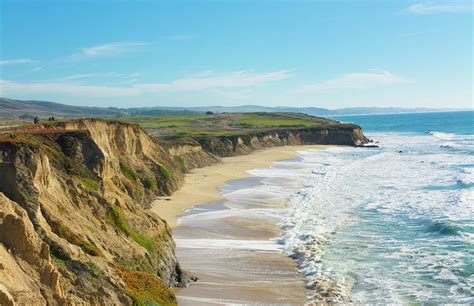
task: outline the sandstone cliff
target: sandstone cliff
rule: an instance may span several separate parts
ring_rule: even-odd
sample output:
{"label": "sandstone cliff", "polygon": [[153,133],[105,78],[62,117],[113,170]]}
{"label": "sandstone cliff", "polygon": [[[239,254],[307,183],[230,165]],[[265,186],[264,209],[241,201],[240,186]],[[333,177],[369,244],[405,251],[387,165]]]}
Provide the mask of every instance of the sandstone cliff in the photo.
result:
{"label": "sandstone cliff", "polygon": [[225,157],[248,154],[256,150],[271,147],[289,145],[305,145],[318,144],[337,145],[360,146],[370,141],[364,135],[362,130],[359,126],[351,124],[340,124],[336,126],[304,128],[290,128],[261,131],[253,133],[232,135],[230,136],[216,136],[204,135],[181,139],[171,138],[164,142],[174,156],[175,160],[187,170],[198,167],[203,167],[218,162],[221,157]]}
{"label": "sandstone cliff", "polygon": [[146,302],[174,303],[174,297],[167,287],[183,286],[187,280],[176,259],[170,230],[166,223],[146,209],[154,196],[172,193],[179,186],[181,179],[180,171],[169,152],[137,126],[122,123],[99,120],[80,120],[57,124],[53,127],[25,131],[2,136],[0,143],[0,257],[0,305],[16,303],[26,305],[39,304],[126,304]]}
{"label": "sandstone cliff", "polygon": [[352,125],[341,125],[322,128],[293,128],[272,130],[229,136],[198,136],[164,141],[150,138],[138,125],[96,119],[81,119],[22,129],[0,135],[0,305],[31,305],[80,304],[84,305],[141,304],[175,304],[174,294],[167,288],[187,285],[188,277],[181,269],[174,253],[175,247],[168,224],[147,209],[155,196],[171,194],[181,185],[183,171],[216,163],[222,157],[244,154],[267,147],[284,145],[319,144],[360,145],[367,141],[359,127]]}

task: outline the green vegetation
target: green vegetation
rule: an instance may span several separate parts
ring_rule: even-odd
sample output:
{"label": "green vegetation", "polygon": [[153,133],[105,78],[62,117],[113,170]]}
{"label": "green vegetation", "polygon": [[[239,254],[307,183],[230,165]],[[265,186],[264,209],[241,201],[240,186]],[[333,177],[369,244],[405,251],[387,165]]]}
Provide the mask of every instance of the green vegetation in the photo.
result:
{"label": "green vegetation", "polygon": [[57,120],[53,121],[44,120],[40,120],[40,124],[46,127],[56,127],[60,125],[60,121]]}
{"label": "green vegetation", "polygon": [[141,125],[144,127],[169,127],[188,126],[192,124],[192,122],[191,121],[183,120],[175,120],[173,121],[163,121],[165,122],[149,121],[143,122]]}
{"label": "green vegetation", "polygon": [[125,285],[125,292],[133,299],[133,305],[177,305],[175,297],[172,291],[168,288],[155,276],[150,273],[132,270],[118,264],[114,264],[113,266],[117,275],[121,277]]}
{"label": "green vegetation", "polygon": [[133,196],[137,198],[141,198],[144,194],[144,188],[148,190],[152,190],[156,189],[156,185],[152,178],[146,176],[144,169],[139,169],[135,170],[129,167],[123,162],[119,162],[120,169],[122,173],[128,180],[122,181],[129,195]]}
{"label": "green vegetation", "polygon": [[183,158],[179,156],[175,155],[174,154],[173,159],[178,166],[178,167],[182,173],[184,173],[186,168],[185,169],[185,164]]}
{"label": "green vegetation", "polygon": [[183,127],[192,125],[196,119],[201,119],[207,117],[204,115],[178,115],[174,116],[125,116],[118,118],[122,121],[126,121],[132,123],[137,123],[141,126],[145,128],[162,128]]}
{"label": "green vegetation", "polygon": [[6,135],[0,135],[0,142],[5,141],[5,142],[20,143],[29,144],[36,147],[40,148],[48,157],[53,164],[57,165],[63,156],[61,148],[54,140],[54,134],[36,134],[35,135],[36,131],[32,131],[28,133],[17,133],[11,132]]}
{"label": "green vegetation", "polygon": [[283,126],[303,126],[308,127],[317,125],[313,120],[297,119],[288,119],[268,118],[250,118],[246,119],[238,120],[237,123],[240,124],[254,126]]}
{"label": "green vegetation", "polygon": [[151,254],[154,250],[154,246],[151,240],[142,235],[128,224],[122,211],[118,208],[111,207],[108,212],[107,215],[108,220],[119,230],[126,234],[126,235],[130,237],[138,244],[146,249]]}
{"label": "green vegetation", "polygon": [[166,166],[162,164],[162,165],[159,166],[159,171],[161,175],[164,179],[168,180],[171,178],[171,174],[170,171],[167,166]]}
{"label": "green vegetation", "polygon": [[208,115],[201,114],[198,114],[194,115],[185,115],[163,116],[124,116],[117,118],[128,122],[136,122],[140,123],[144,121],[167,121],[169,122],[179,120],[186,120],[203,119],[208,117]]}
{"label": "green vegetation", "polygon": [[22,194],[25,201],[28,202],[39,205],[39,201],[37,197],[37,196],[32,195],[25,192],[22,193]]}
{"label": "green vegetation", "polygon": [[102,272],[98,266],[92,262],[87,262],[84,264],[88,267],[88,271],[92,277],[97,279]]}
{"label": "green vegetation", "polygon": [[119,164],[122,174],[124,174],[124,176],[133,181],[137,181],[137,176],[136,172],[132,169],[130,168],[122,162],[119,163]]}
{"label": "green vegetation", "polygon": [[91,243],[86,241],[74,233],[67,227],[61,223],[56,221],[50,221],[50,225],[54,233],[60,237],[66,240],[70,243],[78,246],[86,253],[93,256],[101,256],[103,255],[97,247]]}
{"label": "green vegetation", "polygon": [[92,192],[98,192],[99,190],[100,185],[98,181],[85,177],[77,176],[73,176],[73,178],[79,182],[87,191]]}
{"label": "green vegetation", "polygon": [[156,185],[154,181],[149,177],[145,177],[142,182],[143,186],[147,189],[156,189]]}
{"label": "green vegetation", "polygon": [[137,123],[144,128],[153,136],[157,136],[165,138],[178,136],[182,138],[192,138],[202,136],[208,136],[225,137],[237,135],[244,135],[261,131],[281,129],[308,127],[315,127],[323,125],[339,124],[336,121],[302,114],[292,113],[224,113],[220,114],[208,113],[209,114],[170,116],[128,116],[122,117],[119,119],[129,122]]}

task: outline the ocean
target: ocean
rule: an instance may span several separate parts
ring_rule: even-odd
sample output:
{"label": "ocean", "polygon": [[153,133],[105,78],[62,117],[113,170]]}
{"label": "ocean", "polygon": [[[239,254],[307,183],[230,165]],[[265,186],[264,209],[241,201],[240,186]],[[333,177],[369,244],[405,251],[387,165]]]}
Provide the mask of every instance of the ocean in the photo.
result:
{"label": "ocean", "polygon": [[290,196],[287,209],[282,215],[283,235],[280,240],[288,254],[297,260],[300,273],[305,275],[308,288],[313,289],[313,299],[319,299],[318,290],[322,284],[329,283],[335,287],[329,300],[335,302],[349,299],[356,303],[474,303],[474,112],[451,112],[413,114],[352,116],[334,118],[340,121],[360,124],[366,133],[381,148],[369,149],[336,147],[321,151],[301,152],[299,162],[310,168],[313,175],[305,178],[305,188]]}
{"label": "ocean", "polygon": [[[271,168],[249,170],[253,177],[227,183],[221,191],[225,199],[214,204],[197,206],[180,217],[181,226],[175,229],[178,256],[184,267],[201,277],[201,281],[178,293],[178,301],[189,303],[255,304],[268,302],[268,298],[273,297],[272,303],[299,304],[294,288],[300,285],[291,272],[295,268],[279,262],[280,255],[285,254],[296,262],[297,274],[306,290],[304,300],[337,303],[385,304],[390,303],[455,303],[474,304],[474,112],[352,116],[337,117],[333,119],[362,125],[365,133],[379,148],[332,147],[322,150],[298,151],[298,158],[274,163]],[[271,294],[257,298],[248,287],[267,289]],[[224,290],[236,288],[234,296]],[[288,281],[295,285],[285,291]]]}

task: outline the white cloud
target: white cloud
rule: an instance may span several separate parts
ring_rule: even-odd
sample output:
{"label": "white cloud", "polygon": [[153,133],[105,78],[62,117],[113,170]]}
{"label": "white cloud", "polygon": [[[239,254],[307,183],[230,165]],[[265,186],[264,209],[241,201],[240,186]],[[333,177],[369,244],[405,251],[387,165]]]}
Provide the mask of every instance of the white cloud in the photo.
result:
{"label": "white cloud", "polygon": [[213,89],[236,88],[249,87],[272,81],[282,80],[290,77],[288,70],[280,70],[280,71],[261,73],[256,73],[244,71],[238,71],[225,74],[220,74],[209,72],[205,72],[193,77],[180,79],[167,83],[159,83],[141,84],[136,86],[143,89],[156,92],[171,91],[199,91]]}
{"label": "white cloud", "polygon": [[80,53],[73,54],[71,57],[74,58],[86,57],[109,56],[138,51],[142,47],[148,45],[148,43],[140,42],[122,42],[118,43],[111,43],[82,48]]}
{"label": "white cloud", "polygon": [[135,80],[140,76],[140,73],[135,72],[129,74],[125,74],[113,72],[102,72],[98,73],[85,73],[68,75],[56,78],[49,79],[41,81],[44,83],[72,83],[76,84],[78,83],[85,82],[85,80],[89,80],[93,79],[97,81],[98,80],[105,80],[109,83],[114,83]]}
{"label": "white cloud", "polygon": [[411,81],[403,77],[395,75],[387,71],[376,72],[378,71],[371,71],[373,72],[352,73],[343,75],[342,77],[328,80],[317,83],[306,85],[294,91],[299,93],[318,92],[323,92],[350,89],[357,90],[392,85],[397,84],[410,83]]}
{"label": "white cloud", "polygon": [[131,87],[115,87],[107,86],[85,85],[74,84],[54,83],[47,82],[27,83],[18,83],[6,80],[0,80],[0,96],[7,96],[17,94],[63,94],[75,96],[102,97],[109,96],[109,97],[116,96],[132,96],[139,95],[141,91],[138,89]]}
{"label": "white cloud", "polygon": [[[288,71],[282,69],[281,71],[261,73],[255,73],[243,71],[238,71],[225,74],[219,74],[207,72],[199,74],[190,78],[179,79],[168,83],[160,83],[134,84],[127,86],[103,86],[65,83],[60,81],[48,81],[29,83],[19,83],[7,80],[0,80],[0,95],[5,96],[16,94],[37,94],[41,93],[60,94],[64,94],[74,96],[87,96],[91,97],[100,96],[136,96],[148,93],[173,92],[200,91],[211,91],[236,88],[246,88],[256,86],[268,82],[281,80],[289,77]],[[85,74],[69,76],[69,81],[88,77],[92,75]]]}
{"label": "white cloud", "polygon": [[425,15],[430,14],[449,13],[453,13],[472,12],[473,8],[471,0],[466,1],[454,1],[432,2],[428,2],[418,3],[411,5],[408,9],[408,11],[414,14],[421,14]]}
{"label": "white cloud", "polygon": [[11,60],[2,60],[0,61],[0,65],[8,65],[25,64],[31,64],[37,62],[31,59],[13,59]]}

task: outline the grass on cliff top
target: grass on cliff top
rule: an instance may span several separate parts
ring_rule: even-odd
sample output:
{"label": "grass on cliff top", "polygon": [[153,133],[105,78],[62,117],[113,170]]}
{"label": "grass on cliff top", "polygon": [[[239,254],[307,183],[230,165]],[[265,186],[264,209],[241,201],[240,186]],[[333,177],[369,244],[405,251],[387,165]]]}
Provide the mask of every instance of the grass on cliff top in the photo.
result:
{"label": "grass on cliff top", "polygon": [[113,264],[116,274],[121,277],[125,285],[125,293],[133,299],[133,305],[141,306],[148,305],[177,305],[176,299],[174,293],[168,288],[155,276],[150,273],[132,270],[124,267],[118,264]]}
{"label": "grass on cliff top", "polygon": [[294,113],[221,113],[223,114],[166,116],[130,116],[120,117],[116,119],[138,124],[149,132],[152,136],[169,136],[174,135],[182,137],[191,137],[203,135],[216,136],[228,136],[246,134],[252,132],[280,129],[313,127],[339,124],[338,122],[324,118]]}
{"label": "grass on cliff top", "polygon": [[317,125],[313,120],[305,119],[289,119],[281,118],[283,119],[277,118],[261,118],[255,117],[257,118],[251,118],[239,120],[238,121],[239,124],[259,127],[264,126],[280,127],[293,126],[302,126],[309,127]]}

